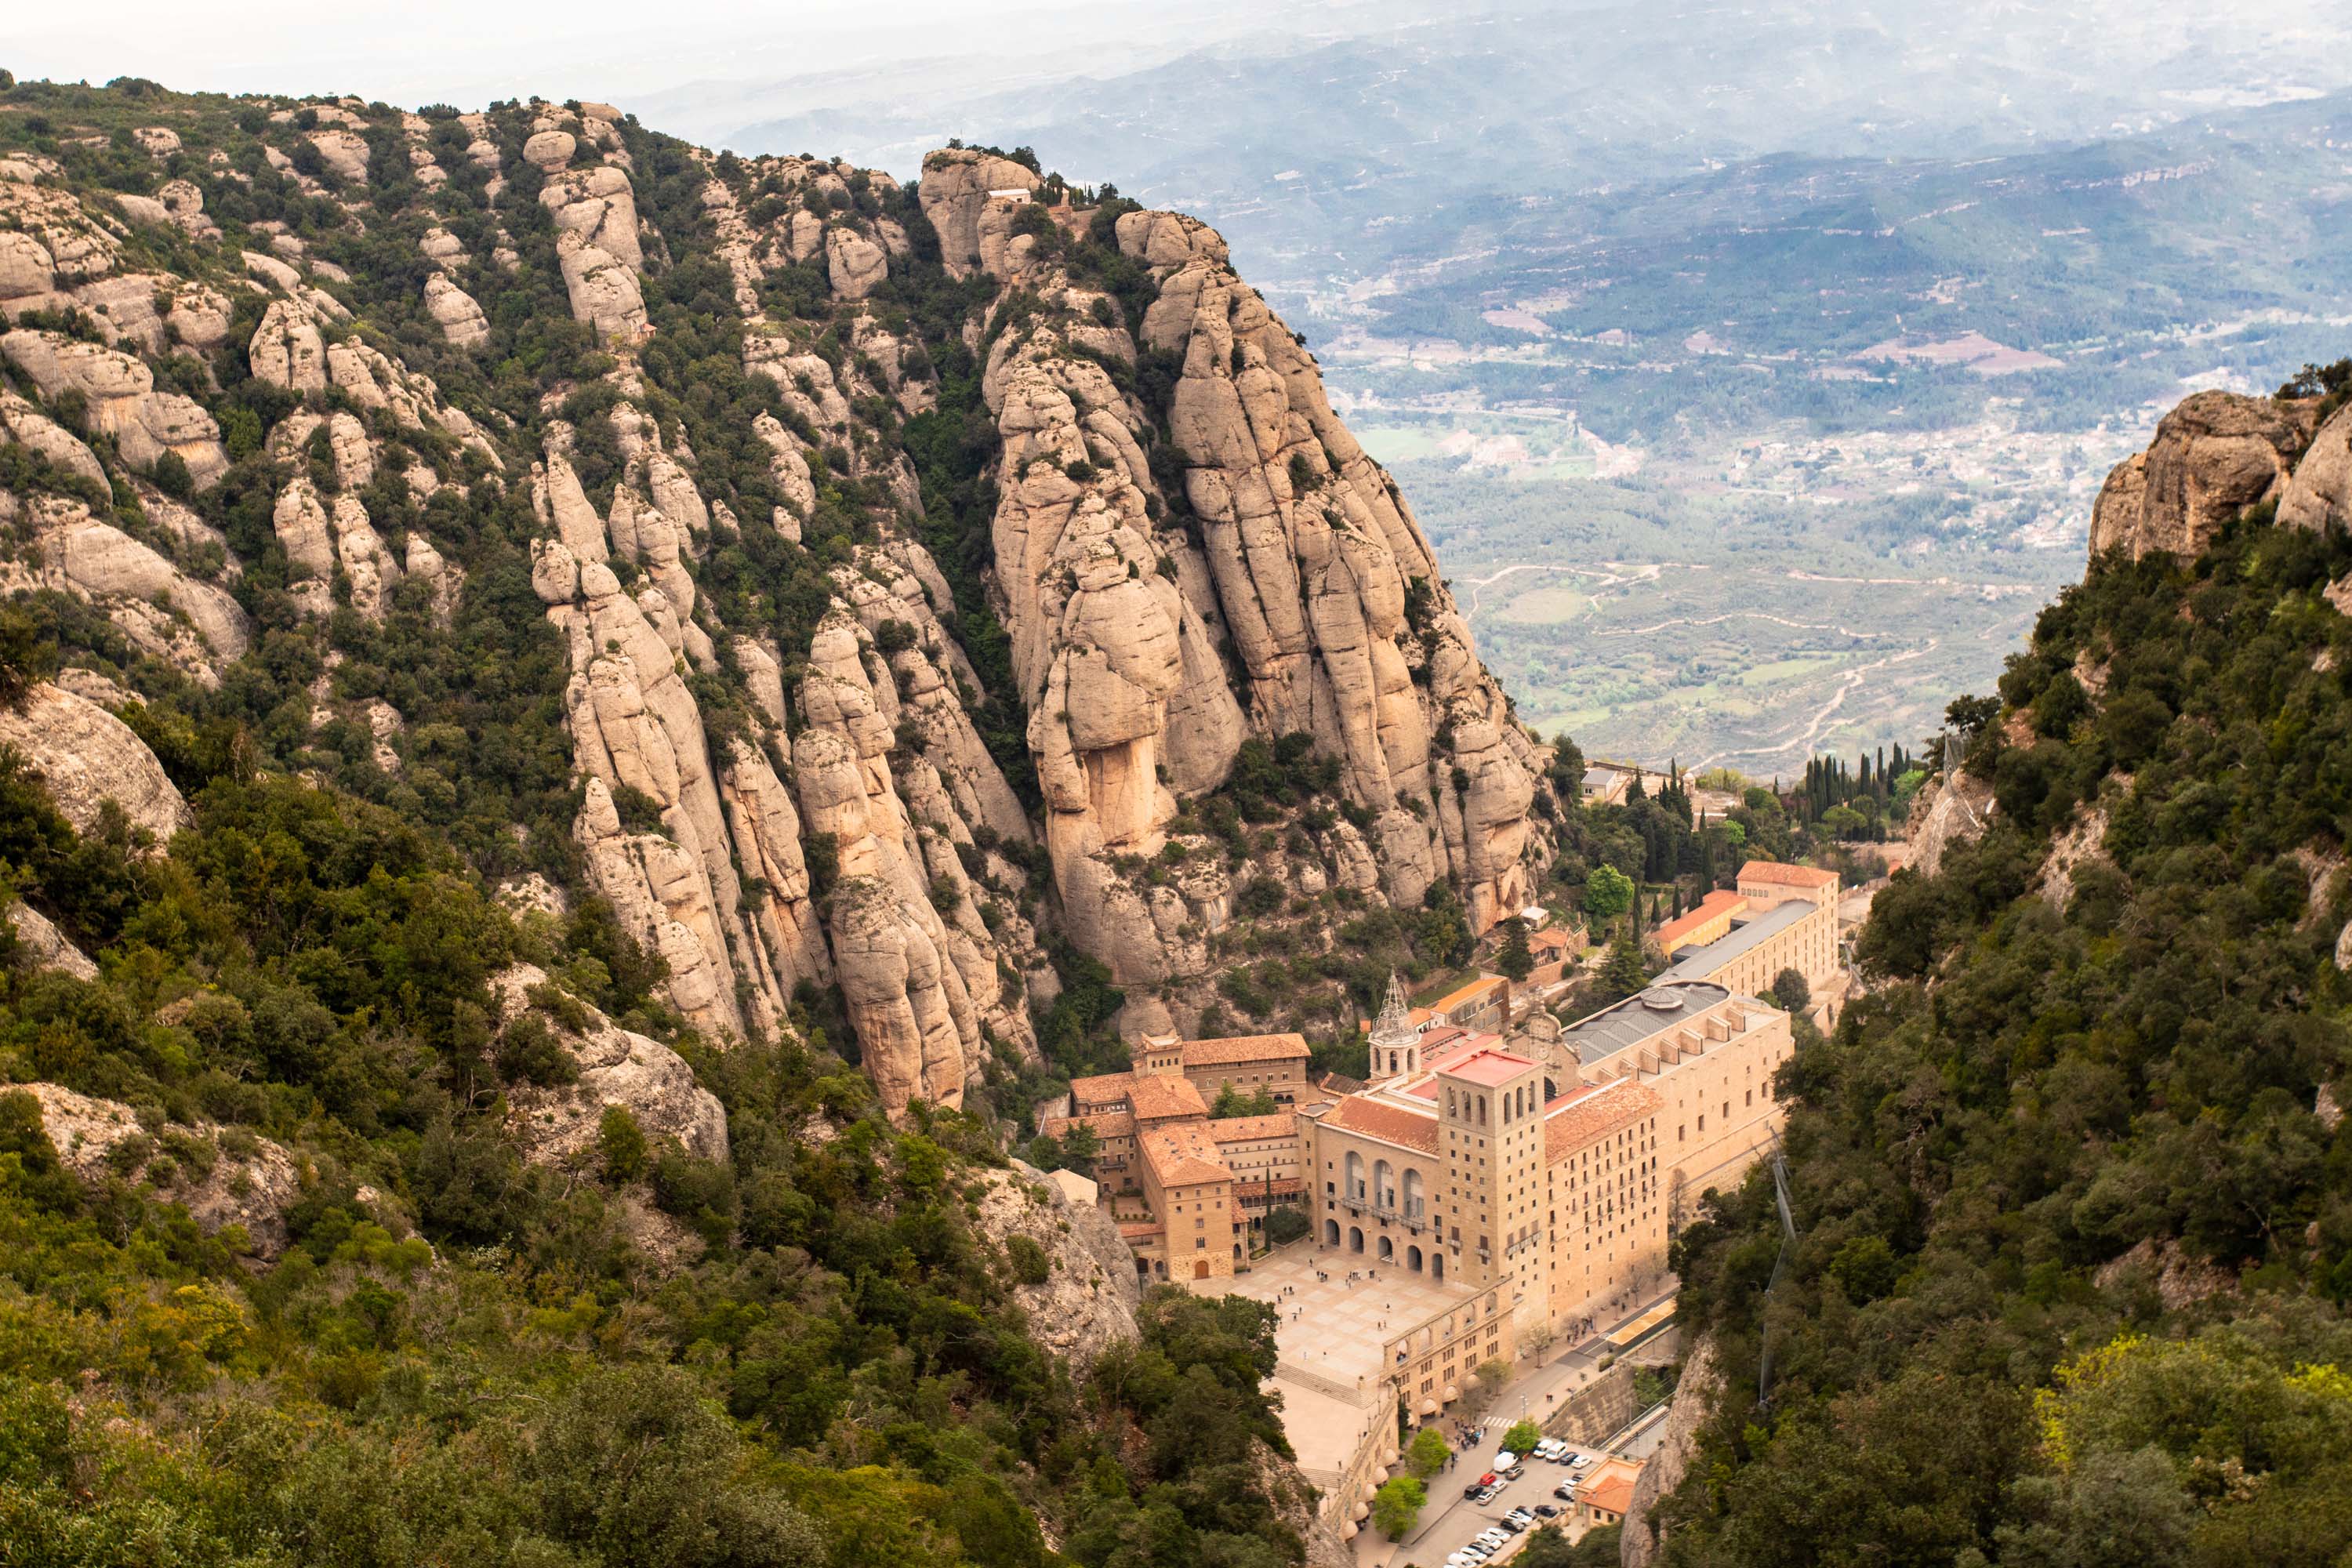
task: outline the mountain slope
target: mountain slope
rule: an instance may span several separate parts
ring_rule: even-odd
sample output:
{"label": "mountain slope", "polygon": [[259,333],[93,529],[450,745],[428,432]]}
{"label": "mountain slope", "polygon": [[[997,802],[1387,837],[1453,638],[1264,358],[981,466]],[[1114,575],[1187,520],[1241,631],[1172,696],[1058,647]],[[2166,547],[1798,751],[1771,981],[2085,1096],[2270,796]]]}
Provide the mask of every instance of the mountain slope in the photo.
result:
{"label": "mountain slope", "polygon": [[0,1457],[0,1536],[52,1561],[120,1562],[163,1540],[184,1560],[799,1563],[1295,1562],[1332,1552],[1264,1396],[1271,1315],[1253,1307],[1121,1296],[1123,1245],[1092,1212],[1052,1218],[1002,1151],[1068,1075],[1126,1065],[1118,1031],[1213,1022],[1308,1028],[1335,1061],[1388,971],[1457,963],[1548,860],[1549,759],[1483,668],[1403,499],[1332,414],[1313,361],[1194,221],[1092,195],[992,153],[942,151],[917,185],[822,161],[715,157],[590,103],[451,108],[184,95],[131,79],[99,89],[0,82],[0,852],[10,892],[0,974],[0,1424],[34,1436]]}
{"label": "mountain slope", "polygon": [[[49,119],[9,167],[16,259],[5,344],[26,427],[89,476],[101,470],[79,436],[110,434],[121,504],[28,492],[21,506],[65,572],[50,584],[103,606],[206,710],[267,727],[268,763],[302,765],[341,722],[374,737],[339,782],[456,832],[482,873],[604,898],[626,932],[667,965],[667,997],[687,1024],[716,1037],[779,1027],[799,989],[837,986],[847,1027],[887,1103],[955,1103],[993,1057],[1008,1068],[1036,1058],[1025,989],[1055,990],[1045,936],[1099,958],[1155,1023],[1198,1009],[1232,889],[1190,808],[1224,785],[1244,744],[1295,735],[1339,766],[1313,833],[1259,864],[1310,895],[1330,883],[1413,908],[1441,878],[1460,893],[1474,933],[1526,899],[1537,752],[1485,673],[1403,500],[1332,415],[1312,363],[1195,224],[1074,192],[992,154],[941,153],[915,195],[881,174],[800,160],[719,161],[599,112],[544,105],[433,118],[331,105],[159,111],[108,145]],[[425,645],[497,628],[513,732],[495,735],[445,703],[474,671],[407,690]],[[236,660],[277,635],[307,650],[309,698],[251,692]],[[528,783],[505,777],[560,701],[572,778],[538,754]],[[1023,866],[1041,840],[1056,899],[1040,911]],[[167,626],[133,601],[162,588],[182,613]],[[135,659],[104,666],[153,700]],[[1162,851],[1183,875],[1135,879]],[[525,625],[524,575],[549,629]]]}
{"label": "mountain slope", "polygon": [[2352,1361],[2352,1199],[2342,1113],[2352,1055],[2344,1016],[2352,717],[2347,414],[2341,364],[2296,399],[2192,398],[2107,485],[2090,576],[2048,609],[1991,700],[1957,702],[1946,761],[1956,775],[1923,792],[1918,826],[1937,846],[1931,875],[1901,874],[1877,898],[1860,952],[1881,983],[1790,1065],[1787,1173],[1796,1230],[1784,1266],[1769,1181],[1752,1179],[1677,1243],[1686,1319],[1711,1342],[1723,1381],[1696,1395],[1697,1450],[1679,1488],[1627,1542],[1627,1560],[1741,1564],[1916,1560],[2050,1563],[2332,1563],[2351,1541],[2352,1400],[2342,1368]]}

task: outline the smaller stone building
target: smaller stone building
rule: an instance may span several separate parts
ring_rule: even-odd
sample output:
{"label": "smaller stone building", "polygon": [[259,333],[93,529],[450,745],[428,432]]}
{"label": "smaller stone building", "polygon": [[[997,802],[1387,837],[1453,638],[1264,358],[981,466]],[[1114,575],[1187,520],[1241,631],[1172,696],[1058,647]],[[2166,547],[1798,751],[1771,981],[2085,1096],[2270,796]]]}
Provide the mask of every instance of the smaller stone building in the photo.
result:
{"label": "smaller stone building", "polygon": [[1827,1027],[1845,990],[1839,942],[1839,880],[1834,873],[1821,868],[1750,861],[1739,870],[1737,892],[1717,890],[1707,895],[1699,907],[1658,930],[1657,941],[1673,963],[1659,982],[1704,981],[1748,995],[1766,995],[1782,971],[1792,969],[1802,974],[1813,997],[1812,1016],[1817,1024]]}
{"label": "smaller stone building", "polygon": [[1575,1487],[1575,1521],[1588,1527],[1622,1523],[1632,1503],[1634,1489],[1643,1467],[1643,1462],[1612,1456],[1601,1463]]}
{"label": "smaller stone building", "polygon": [[[1306,1081],[1307,1047],[1297,1033],[1196,1040],[1148,1036],[1139,1043],[1132,1070],[1073,1079],[1070,1115],[1042,1119],[1040,1131],[1062,1140],[1082,1124],[1094,1134],[1097,1151],[1093,1165],[1103,1203],[1114,1212],[1143,1276],[1181,1282],[1228,1279],[1244,1270],[1269,1209],[1300,1199],[1301,1146],[1293,1104],[1323,1098]],[[1226,1089],[1271,1100],[1279,1109],[1270,1114],[1212,1118],[1213,1102]]]}

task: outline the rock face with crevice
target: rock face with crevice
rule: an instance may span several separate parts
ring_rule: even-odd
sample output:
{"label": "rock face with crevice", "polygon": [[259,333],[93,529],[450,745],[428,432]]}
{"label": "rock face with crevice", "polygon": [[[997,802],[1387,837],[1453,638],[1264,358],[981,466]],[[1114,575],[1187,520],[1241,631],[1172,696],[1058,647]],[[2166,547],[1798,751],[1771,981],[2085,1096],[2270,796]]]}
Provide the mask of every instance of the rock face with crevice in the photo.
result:
{"label": "rock face with crevice", "polygon": [[[593,1007],[573,1000],[569,1004],[585,1026],[575,1028],[543,1008],[540,1016],[579,1071],[576,1082],[551,1089],[515,1086],[509,1089],[509,1118],[524,1158],[559,1167],[583,1156],[594,1145],[605,1108],[625,1107],[651,1142],[673,1142],[689,1154],[717,1163],[726,1160],[730,1142],[725,1110],[716,1097],[698,1085],[688,1064],[675,1052],[645,1036],[620,1027]],[[513,965],[492,979],[501,1025],[534,1007],[533,992],[550,983],[542,971],[528,963]]]}
{"label": "rock face with crevice", "polygon": [[2119,547],[2134,560],[2157,550],[2189,558],[2203,551],[2223,521],[2245,508],[2278,499],[2314,431],[2315,402],[2250,397],[2219,391],[2196,394],[2174,408],[2159,424],[2152,445],[2112,470],[2094,505],[2089,544],[2093,556]]}
{"label": "rock face with crevice", "polygon": [[133,830],[163,843],[191,820],[186,802],[147,745],[122,721],[94,702],[52,683],[34,686],[14,705],[0,705],[0,745],[13,748],[24,760],[30,775],[46,788],[59,812],[79,834],[98,831],[107,802],[120,806]]}
{"label": "rock face with crevice", "polygon": [[1044,1257],[1046,1277],[1040,1282],[1022,1278],[1014,1263],[1013,1294],[1027,1315],[1030,1335],[1043,1347],[1067,1359],[1074,1375],[1083,1375],[1108,1349],[1138,1339],[1136,1315],[1141,1294],[1131,1253],[1108,1213],[1094,1205],[1073,1204],[1044,1173],[1016,1160],[1007,1173],[992,1173],[983,1180],[974,1223],[981,1233],[1010,1254],[1012,1237],[1025,1237]]}
{"label": "rock face with crevice", "polygon": [[2313,437],[2280,497],[2276,520],[2283,525],[2313,530],[2352,526],[2352,404],[2337,409]]}
{"label": "rock face with crevice", "polygon": [[[1312,355],[1235,274],[1215,231],[1180,215],[1131,210],[1115,219],[1118,248],[1150,271],[1158,296],[1134,322],[1111,297],[1074,283],[1039,236],[1084,228],[1092,215],[1037,205],[1038,181],[1022,165],[961,149],[929,156],[919,194],[950,270],[982,271],[1049,306],[988,343],[983,389],[1000,437],[994,561],[1045,804],[1045,838],[1074,936],[1126,984],[1163,983],[1202,973],[1230,890],[1219,875],[1142,883],[1130,868],[1160,853],[1179,801],[1222,784],[1245,738],[1303,734],[1341,763],[1345,795],[1370,815],[1383,892],[1411,905],[1441,876],[1459,885],[1475,931],[1528,902],[1537,751],[1476,656],[1428,546],[1397,489],[1332,412]],[[1122,391],[1108,367],[1150,350],[1172,357],[1182,370],[1165,408],[1148,408]],[[1150,448],[1165,447],[1184,483],[1170,494],[1156,477]]]}

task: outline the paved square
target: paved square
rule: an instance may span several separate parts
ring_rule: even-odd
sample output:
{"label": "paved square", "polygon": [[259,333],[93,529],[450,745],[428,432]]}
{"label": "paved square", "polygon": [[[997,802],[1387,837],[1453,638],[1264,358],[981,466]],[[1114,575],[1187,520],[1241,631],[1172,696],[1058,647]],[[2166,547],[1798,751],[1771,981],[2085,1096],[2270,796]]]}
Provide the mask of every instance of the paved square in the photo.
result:
{"label": "paved square", "polygon": [[1276,1340],[1283,1370],[1326,1381],[1339,1394],[1378,1384],[1385,1342],[1479,1294],[1472,1288],[1434,1282],[1394,1266],[1379,1266],[1374,1279],[1364,1255],[1300,1247],[1255,1262],[1250,1272],[1234,1279],[1231,1292],[1270,1302],[1282,1311]]}

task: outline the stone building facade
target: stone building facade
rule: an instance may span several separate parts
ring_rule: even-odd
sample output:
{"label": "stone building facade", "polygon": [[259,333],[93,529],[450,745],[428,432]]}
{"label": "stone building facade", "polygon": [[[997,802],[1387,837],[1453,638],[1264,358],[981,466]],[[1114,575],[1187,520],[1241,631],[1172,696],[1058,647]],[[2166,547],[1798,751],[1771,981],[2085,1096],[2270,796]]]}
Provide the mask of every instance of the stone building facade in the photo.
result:
{"label": "stone building facade", "polygon": [[[1227,1279],[1248,1268],[1248,1257],[1270,1208],[1299,1199],[1301,1147],[1292,1107],[1318,1095],[1306,1081],[1307,1048],[1300,1035],[1287,1034],[1195,1040],[1147,1036],[1140,1044],[1133,1070],[1073,1079],[1070,1115],[1043,1119],[1040,1131],[1061,1140],[1083,1123],[1097,1142],[1093,1175],[1145,1278],[1185,1283]],[[1270,1097],[1279,1108],[1274,1114],[1218,1118],[1209,1115],[1217,1096],[1226,1089]]]}
{"label": "stone building facade", "polygon": [[1661,982],[1706,981],[1743,995],[1767,995],[1782,970],[1793,969],[1803,976],[1813,999],[1808,1013],[1821,1027],[1832,1023],[1845,989],[1837,911],[1840,886],[1836,874],[1821,868],[1750,861],[1739,870],[1737,891],[1713,891],[1696,910],[1659,929],[1656,939],[1673,963]]}
{"label": "stone building facade", "polygon": [[1793,1049],[1790,1019],[1772,1005],[1707,982],[1663,980],[1638,994],[1581,1020],[1563,1032],[1558,1048],[1594,1084],[1628,1080],[1653,1091],[1659,1100],[1654,1144],[1665,1219],[1659,1246],[1690,1216],[1698,1197],[1710,1186],[1726,1186],[1737,1181],[1776,1137],[1786,1115],[1773,1090],[1772,1075]]}

